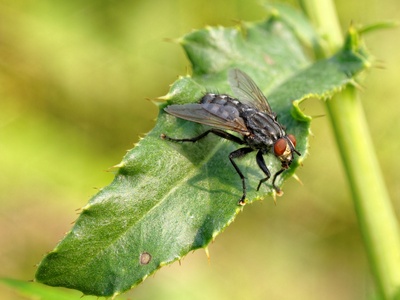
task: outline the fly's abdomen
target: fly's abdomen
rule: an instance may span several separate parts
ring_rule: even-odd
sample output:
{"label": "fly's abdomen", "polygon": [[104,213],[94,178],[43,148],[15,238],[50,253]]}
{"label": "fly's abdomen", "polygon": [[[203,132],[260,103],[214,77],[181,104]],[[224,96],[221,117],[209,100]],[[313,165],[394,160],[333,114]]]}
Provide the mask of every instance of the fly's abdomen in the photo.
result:
{"label": "fly's abdomen", "polygon": [[226,120],[232,120],[240,118],[240,113],[238,107],[241,103],[238,100],[234,99],[227,95],[223,94],[218,95],[216,94],[208,93],[201,99],[200,103],[203,109],[214,115]]}

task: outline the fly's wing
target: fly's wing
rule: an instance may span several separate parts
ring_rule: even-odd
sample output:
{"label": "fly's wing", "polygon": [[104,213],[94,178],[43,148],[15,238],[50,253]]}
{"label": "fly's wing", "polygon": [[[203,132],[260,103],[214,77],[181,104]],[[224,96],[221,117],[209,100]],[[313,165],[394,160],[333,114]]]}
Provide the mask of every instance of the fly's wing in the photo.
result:
{"label": "fly's wing", "polygon": [[232,90],[239,101],[250,106],[254,107],[260,111],[268,113],[273,114],[268,102],[266,98],[262,92],[251,78],[247,74],[242,71],[238,69],[229,69],[228,79]]}
{"label": "fly's wing", "polygon": [[248,135],[249,132],[245,124],[243,119],[229,111],[225,114],[219,116],[212,113],[206,110],[202,104],[186,104],[184,105],[170,105],[164,109],[167,113],[180,118],[194,122],[210,126],[226,130],[231,130],[239,133],[243,135]]}

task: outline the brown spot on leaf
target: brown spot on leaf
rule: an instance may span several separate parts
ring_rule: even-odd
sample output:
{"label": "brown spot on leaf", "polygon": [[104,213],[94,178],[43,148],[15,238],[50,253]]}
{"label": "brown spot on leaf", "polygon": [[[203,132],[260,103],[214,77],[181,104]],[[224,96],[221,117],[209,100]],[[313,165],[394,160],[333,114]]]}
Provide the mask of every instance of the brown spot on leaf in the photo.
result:
{"label": "brown spot on leaf", "polygon": [[148,252],[144,252],[140,254],[140,256],[139,261],[141,265],[145,265],[149,264],[152,258],[152,257]]}

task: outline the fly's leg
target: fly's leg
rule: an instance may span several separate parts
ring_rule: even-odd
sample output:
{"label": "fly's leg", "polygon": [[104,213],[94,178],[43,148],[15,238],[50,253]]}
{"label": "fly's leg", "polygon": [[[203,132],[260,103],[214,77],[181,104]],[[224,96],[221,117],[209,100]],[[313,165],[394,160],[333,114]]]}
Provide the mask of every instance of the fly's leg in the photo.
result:
{"label": "fly's leg", "polygon": [[[257,190],[258,192],[261,185],[261,184],[268,180],[271,176],[271,174],[265,163],[263,156],[261,151],[258,151],[256,158],[257,163],[260,168],[264,173],[266,176],[266,177],[260,180],[258,186],[257,185]],[[276,175],[275,177],[274,175],[274,181],[275,179]],[[275,189],[275,186],[274,187]]]}
{"label": "fly's leg", "polygon": [[[162,133],[160,137],[163,139],[175,142],[195,142],[205,137],[210,133],[212,133],[220,137],[231,141],[240,144],[244,144],[245,142],[236,136],[228,133],[224,131],[217,129],[210,129],[199,135],[195,137],[191,138],[184,138],[182,139],[172,138]],[[246,196],[246,189],[245,178],[243,174],[233,159],[242,157],[249,153],[254,149],[246,147],[247,148],[241,148],[230,153],[229,158],[236,171],[241,178],[243,190],[243,194],[239,201],[239,205],[244,205]],[[259,151],[256,156],[256,160],[259,167],[263,171],[266,176],[265,178],[261,179],[257,187],[257,192],[262,184],[272,176],[270,172],[266,165],[261,151]],[[282,192],[279,187],[275,185],[276,178],[287,168],[283,168],[276,173],[275,172],[272,183],[273,187],[278,194],[281,194]]]}
{"label": "fly's leg", "polygon": [[285,168],[283,168],[280,170],[274,175],[272,183],[273,187],[277,193],[278,195],[278,196],[282,194],[282,192],[280,188],[275,185],[275,181],[278,176],[284,171],[287,169]]}
{"label": "fly's leg", "polygon": [[231,141],[240,144],[244,144],[244,141],[242,140],[238,137],[221,130],[217,129],[210,129],[199,135],[195,137],[191,138],[184,138],[182,139],[172,138],[163,134],[161,134],[161,138],[167,140],[175,142],[195,142],[205,137],[210,133],[212,133],[220,137]]}
{"label": "fly's leg", "polygon": [[243,193],[242,196],[239,201],[239,205],[245,205],[246,191],[245,177],[233,159],[242,157],[249,153],[253,151],[253,149],[251,148],[246,148],[248,147],[244,148],[241,148],[230,153],[229,158],[233,166],[240,177],[242,182]]}
{"label": "fly's leg", "polygon": [[[210,133],[212,133],[220,137],[234,142],[240,144],[244,144],[244,141],[237,137],[224,131],[216,129],[210,129],[201,134],[197,136],[192,138],[188,138],[178,139],[169,137],[164,134],[161,134],[161,138],[167,140],[175,142],[195,142],[205,137]],[[253,148],[241,148],[230,153],[229,158],[233,166],[240,177],[242,181],[243,194],[239,201],[239,205],[245,205],[246,191],[245,177],[244,176],[239,168],[236,164],[233,159],[241,157],[253,151]]]}
{"label": "fly's leg", "polygon": [[[263,183],[269,179],[271,175],[271,174],[266,165],[262,155],[261,151],[259,151],[256,156],[256,160],[258,164],[258,165],[265,174],[267,177],[260,180],[257,190],[258,191],[262,183]],[[282,172],[286,170],[286,168],[283,168],[276,173],[275,173],[272,181],[272,185],[278,195],[281,195],[282,193],[281,189],[277,186],[275,184],[276,179]]]}

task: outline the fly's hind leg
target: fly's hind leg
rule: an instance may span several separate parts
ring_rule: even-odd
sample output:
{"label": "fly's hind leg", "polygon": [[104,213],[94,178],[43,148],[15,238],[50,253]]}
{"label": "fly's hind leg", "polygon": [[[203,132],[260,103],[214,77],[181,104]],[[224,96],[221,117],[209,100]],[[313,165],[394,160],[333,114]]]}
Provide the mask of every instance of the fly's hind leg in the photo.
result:
{"label": "fly's hind leg", "polygon": [[230,153],[229,158],[236,171],[240,177],[242,182],[242,186],[243,192],[242,196],[239,201],[239,205],[245,205],[246,191],[245,177],[233,159],[242,157],[249,153],[253,151],[253,149],[252,148],[244,147],[246,148],[241,148]]}
{"label": "fly's hind leg", "polygon": [[[244,144],[245,142],[237,136],[233,135],[221,130],[217,129],[210,129],[199,135],[195,137],[191,138],[181,138],[183,139],[172,138],[161,133],[161,138],[167,140],[175,142],[195,142],[205,137],[210,133],[212,133],[220,137],[231,141],[240,144]],[[240,177],[242,182],[243,194],[239,201],[239,205],[244,205],[246,196],[246,189],[245,178],[243,174],[233,159],[241,157],[254,150],[252,148],[244,147],[246,148],[241,148],[230,153],[229,158],[233,166]]]}
{"label": "fly's hind leg", "polygon": [[[264,173],[266,176],[266,177],[260,180],[258,185],[257,188],[257,190],[258,192],[261,185],[261,184],[268,180],[271,176],[271,174],[265,163],[261,150],[260,152],[259,150],[256,156],[256,159],[257,163],[260,168]],[[275,177],[274,178],[275,180]]]}
{"label": "fly's hind leg", "polygon": [[172,138],[164,134],[161,134],[160,138],[167,140],[175,142],[195,142],[205,137],[210,133],[212,133],[220,137],[231,141],[240,144],[244,144],[244,141],[238,137],[222,130],[216,129],[213,128],[208,130],[201,134],[195,137],[191,138],[181,138],[183,139]]}

